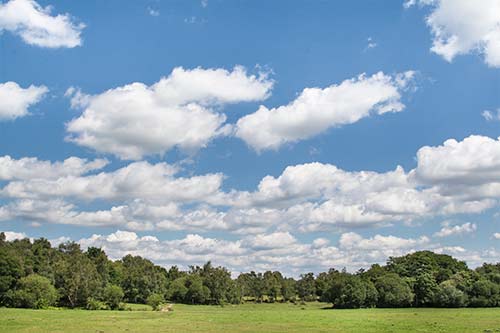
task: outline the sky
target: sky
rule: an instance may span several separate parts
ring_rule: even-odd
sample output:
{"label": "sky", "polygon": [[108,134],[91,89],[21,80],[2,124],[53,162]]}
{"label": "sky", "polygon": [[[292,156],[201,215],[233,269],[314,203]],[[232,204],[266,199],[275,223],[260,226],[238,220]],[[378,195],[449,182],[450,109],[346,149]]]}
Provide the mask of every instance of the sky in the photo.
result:
{"label": "sky", "polygon": [[144,256],[165,267],[201,264],[209,260],[234,272],[278,270],[290,275],[344,267],[354,270],[417,250],[430,250],[463,259],[472,267],[499,260],[500,250],[500,0],[434,0],[352,1],[232,1],[224,0],[160,1],[62,1],[0,0],[0,230],[5,231],[8,239],[45,237],[54,244],[71,240],[87,246],[101,246],[113,260],[129,254]]}

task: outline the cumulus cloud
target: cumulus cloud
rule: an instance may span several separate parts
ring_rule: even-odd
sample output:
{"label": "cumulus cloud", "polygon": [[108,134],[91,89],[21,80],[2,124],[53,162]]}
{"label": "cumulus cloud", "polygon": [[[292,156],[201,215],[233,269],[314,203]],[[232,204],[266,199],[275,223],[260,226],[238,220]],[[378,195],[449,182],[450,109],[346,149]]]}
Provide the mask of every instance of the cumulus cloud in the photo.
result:
{"label": "cumulus cloud", "polygon": [[42,179],[38,178],[18,181],[11,181],[0,191],[3,196],[14,198],[32,198],[30,199],[57,197],[69,197],[93,201],[100,199],[113,200],[124,200],[145,199],[162,202],[175,201],[185,202],[199,200],[217,194],[221,185],[223,176],[219,174],[211,174],[189,177],[175,177],[178,170],[173,166],[166,163],[151,164],[145,161],[141,162],[135,162],[111,172],[104,172],[83,176],[67,175],[54,179]]}
{"label": "cumulus cloud", "polygon": [[2,233],[4,233],[7,241],[19,240],[22,239],[27,238],[27,235],[24,233],[14,232],[10,231],[6,231]]}
{"label": "cumulus cloud", "polygon": [[[40,223],[44,222],[83,225],[117,226],[130,230],[161,230],[197,232],[218,230],[243,235],[270,234],[284,237],[278,242],[285,242],[290,232],[319,232],[344,230],[364,226],[386,226],[397,222],[411,223],[427,218],[479,213],[498,205],[500,194],[500,141],[482,136],[471,136],[460,141],[448,140],[441,145],[421,148],[416,155],[417,167],[407,172],[401,166],[385,172],[343,170],[331,164],[309,163],[286,167],[280,175],[263,177],[255,191],[223,190],[224,175],[220,173],[184,176],[180,167],[165,163],[133,162],[118,169],[107,171],[99,170],[107,164],[105,160],[90,161],[73,157],[61,162],[41,161],[33,158],[13,159],[7,156],[0,158],[0,180],[4,180],[0,195],[5,200],[0,209],[0,220],[22,219]],[[476,226],[471,224],[459,228],[444,226],[442,233],[462,232]],[[100,210],[88,210],[86,204],[99,202]]]}
{"label": "cumulus cloud", "polygon": [[260,101],[267,98],[273,85],[273,81],[267,78],[267,74],[249,75],[243,67],[237,66],[231,71],[220,69],[206,69],[198,68],[187,70],[181,67],[175,68],[170,75],[150,86],[140,83],[134,83],[106,91],[100,94],[91,96],[82,94],[73,88],[66,93],[73,97],[71,103],[73,107],[83,107],[83,114],[67,123],[68,139],[80,145],[91,148],[99,152],[113,154],[123,159],[139,159],[146,155],[163,154],[175,147],[188,151],[196,150],[203,147],[214,138],[228,133],[228,126],[224,126],[226,115],[217,112],[217,108],[224,105],[242,102]]}
{"label": "cumulus cloud", "polygon": [[459,0],[411,0],[406,2],[405,6],[409,7],[416,4],[431,6],[432,10],[429,16],[426,18],[427,24],[430,28],[433,36],[433,44],[431,51],[441,56],[446,60],[450,62],[458,55],[473,53],[478,53],[484,55],[484,60],[490,67],[500,67],[500,2],[496,0],[483,0],[479,1]]}
{"label": "cumulus cloud", "polygon": [[[29,107],[39,102],[48,91],[47,87],[43,86],[36,86],[32,85],[27,88],[21,88],[16,82],[8,81],[10,82],[0,83],[0,121],[11,120],[28,115],[28,111]],[[1,3],[0,5],[0,11],[1,9]]]}
{"label": "cumulus cloud", "polygon": [[108,161],[103,159],[97,159],[90,161],[86,159],[71,157],[61,162],[58,161],[54,162],[40,160],[35,157],[26,157],[19,159],[15,159],[8,155],[0,157],[0,180],[17,180],[40,179],[46,180],[49,179],[56,179],[67,176],[77,176],[85,174],[91,171],[98,170],[107,165]]}
{"label": "cumulus cloud", "polygon": [[461,225],[451,225],[449,221],[445,221],[442,225],[443,225],[443,228],[439,231],[434,234],[434,236],[439,237],[447,237],[457,235],[461,235],[465,234],[474,233],[477,229],[477,225],[469,222]]}
{"label": "cumulus cloud", "polygon": [[26,44],[49,48],[58,48],[62,47],[71,48],[82,45],[81,33],[85,26],[83,23],[76,23],[72,17],[68,14],[59,14],[55,16],[51,15],[52,8],[49,6],[44,8],[33,0],[11,0],[5,3],[0,3],[0,31],[5,30],[20,36]]}
{"label": "cumulus cloud", "polygon": [[495,239],[500,239],[500,233],[494,233],[493,236]]}
{"label": "cumulus cloud", "polygon": [[499,186],[500,168],[500,139],[494,139],[484,136],[476,135],[472,135],[459,142],[453,139],[447,140],[441,146],[433,147],[423,147],[418,150],[417,155],[417,167],[415,170],[415,174],[419,181],[437,186],[441,185],[452,186],[454,191],[457,186],[467,187],[485,186],[491,190],[493,190]]}
{"label": "cumulus cloud", "polygon": [[386,236],[376,235],[372,238],[367,239],[358,234],[353,232],[341,234],[339,242],[340,247],[346,249],[358,249],[372,251],[370,250],[391,249],[410,249],[423,244],[428,244],[430,241],[428,237],[424,236],[418,239],[408,239],[392,236]]}
{"label": "cumulus cloud", "polygon": [[269,109],[262,105],[256,112],[245,116],[238,120],[235,131],[235,135],[243,140],[250,146],[258,151],[269,149],[277,149],[285,143],[294,142],[312,137],[331,128],[354,123],[372,114],[380,115],[385,113],[402,111],[404,107],[401,101],[401,92],[406,88],[414,75],[412,71],[390,76],[380,72],[369,77],[363,74],[355,78],[324,88],[305,88],[296,99],[287,105]]}

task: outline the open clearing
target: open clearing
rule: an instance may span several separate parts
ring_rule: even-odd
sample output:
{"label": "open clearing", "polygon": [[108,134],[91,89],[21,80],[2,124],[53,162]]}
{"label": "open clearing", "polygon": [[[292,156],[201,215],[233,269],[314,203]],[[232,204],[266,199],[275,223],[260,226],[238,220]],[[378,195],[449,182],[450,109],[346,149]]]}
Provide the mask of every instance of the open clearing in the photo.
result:
{"label": "open clearing", "polygon": [[204,306],[174,305],[174,311],[169,313],[145,311],[146,307],[137,307],[132,311],[45,310],[0,309],[0,332],[52,333],[63,332],[89,332],[98,333],[131,332],[151,333],[158,332],[313,332],[500,332],[500,308],[462,309],[375,309],[340,310],[323,309],[328,304],[316,303],[309,303],[305,306],[289,304],[246,304],[234,306],[230,305],[224,307]]}

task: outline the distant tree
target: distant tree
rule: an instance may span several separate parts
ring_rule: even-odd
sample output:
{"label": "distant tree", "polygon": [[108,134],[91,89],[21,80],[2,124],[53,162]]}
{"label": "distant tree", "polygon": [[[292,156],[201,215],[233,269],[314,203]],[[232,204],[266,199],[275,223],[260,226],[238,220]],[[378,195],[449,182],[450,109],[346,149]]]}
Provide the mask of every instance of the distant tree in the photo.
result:
{"label": "distant tree", "polygon": [[281,296],[281,290],[282,286],[283,278],[280,272],[276,272],[266,271],[263,276],[263,281],[265,290],[265,294],[268,295],[270,303],[271,302],[273,302]]}
{"label": "distant tree", "polygon": [[138,256],[127,255],[121,260],[122,266],[122,287],[124,291],[126,301],[133,303],[145,303],[149,295],[153,293],[161,294],[165,294],[167,286],[166,270],[165,269],[155,265],[151,261]]}
{"label": "distant tree", "polygon": [[429,306],[433,304],[434,300],[434,295],[437,289],[437,284],[434,278],[430,272],[423,272],[418,274],[415,279],[413,285],[413,289],[415,297],[414,300],[415,306],[419,307],[424,306]]}
{"label": "distant tree", "polygon": [[186,299],[186,295],[188,291],[188,289],[186,286],[186,282],[187,276],[185,276],[174,280],[172,283],[171,282],[167,291],[167,298],[172,301],[175,302],[182,302]]}
{"label": "distant tree", "polygon": [[200,276],[196,275],[191,275],[184,278],[186,288],[187,286],[187,291],[185,294],[183,301],[189,304],[203,304],[207,303],[210,297],[210,291],[208,287],[203,284],[203,281]]}
{"label": "distant tree", "polygon": [[414,295],[409,286],[400,276],[394,273],[388,273],[388,274],[378,277],[375,283],[376,288],[378,293],[378,307],[407,307],[411,305],[413,301]]}
{"label": "distant tree", "polygon": [[281,293],[283,296],[283,300],[286,301],[295,301],[297,296],[297,294],[296,281],[292,278],[284,278],[282,282],[281,289]]}
{"label": "distant tree", "polygon": [[482,277],[473,283],[472,288],[470,292],[469,305],[475,307],[485,307],[498,306],[500,303],[500,297],[499,293],[500,285],[494,283],[486,278]]}
{"label": "distant tree", "polygon": [[111,279],[112,263],[109,261],[107,256],[104,251],[100,248],[93,247],[89,247],[86,253],[87,257],[91,260],[95,267],[98,274],[99,274],[102,287],[106,286],[109,283],[111,283]]}
{"label": "distant tree", "polygon": [[233,285],[230,272],[226,268],[222,267],[213,267],[210,261],[202,267],[191,267],[191,274],[199,274],[203,280],[203,284],[210,290],[210,302],[214,304],[223,304],[229,300],[230,289]]}
{"label": "distant tree", "polygon": [[6,295],[8,291],[14,289],[18,280],[24,275],[22,261],[22,257],[9,248],[8,245],[0,245],[0,305],[7,305],[8,301]]}
{"label": "distant tree", "polygon": [[351,308],[370,307],[375,306],[378,298],[378,294],[373,284],[370,280],[361,278],[361,275],[354,275],[344,272],[340,273],[336,272],[331,275],[329,282],[329,289],[325,291],[322,298],[327,301],[332,302],[335,308]]}
{"label": "distant tree", "polygon": [[316,299],[316,290],[314,274],[312,273],[308,273],[300,276],[300,279],[298,280],[296,285],[297,287],[298,296],[304,301],[312,301]]}
{"label": "distant tree", "polygon": [[156,311],[160,310],[161,305],[164,303],[164,298],[162,294],[154,293],[153,293],[148,296],[146,303],[149,305]]}
{"label": "distant tree", "polygon": [[451,280],[448,280],[441,283],[436,289],[434,293],[434,305],[440,307],[461,307],[466,306],[467,302],[467,297],[465,293],[455,287],[455,286]]}
{"label": "distant tree", "polygon": [[94,264],[81,250],[79,244],[72,242],[68,243],[60,244],[58,249],[61,255],[56,263],[54,268],[55,274],[55,285],[59,292],[61,297],[61,303],[66,306],[73,307],[85,307],[89,298],[98,298],[102,290],[102,284],[98,273]]}
{"label": "distant tree", "polygon": [[57,292],[55,288],[47,278],[36,274],[30,275],[20,279],[17,285],[17,289],[11,293],[12,304],[16,307],[39,309],[55,305],[58,298]]}
{"label": "distant tree", "polygon": [[113,309],[118,309],[123,299],[124,295],[124,293],[121,287],[116,285],[110,284],[109,284],[104,288],[103,295],[103,300],[110,309],[115,310]]}

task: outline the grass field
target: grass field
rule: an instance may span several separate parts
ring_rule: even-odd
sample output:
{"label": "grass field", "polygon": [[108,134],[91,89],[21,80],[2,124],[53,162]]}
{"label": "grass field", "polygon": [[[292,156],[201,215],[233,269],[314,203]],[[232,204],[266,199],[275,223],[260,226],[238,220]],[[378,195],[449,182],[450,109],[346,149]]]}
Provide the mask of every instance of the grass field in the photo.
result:
{"label": "grass field", "polygon": [[156,332],[254,332],[266,333],[275,332],[448,332],[500,332],[500,308],[476,309],[376,309],[340,310],[322,309],[327,305],[318,303],[310,303],[305,306],[286,304],[248,304],[226,307],[174,305],[174,311],[169,313],[146,311],[144,306],[136,307],[134,311],[43,310],[0,309],[0,332],[50,333],[65,332],[77,333],[84,332],[98,333],[131,332],[151,333]]}

